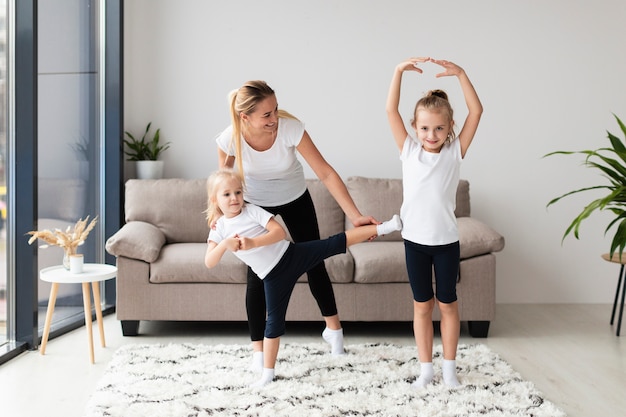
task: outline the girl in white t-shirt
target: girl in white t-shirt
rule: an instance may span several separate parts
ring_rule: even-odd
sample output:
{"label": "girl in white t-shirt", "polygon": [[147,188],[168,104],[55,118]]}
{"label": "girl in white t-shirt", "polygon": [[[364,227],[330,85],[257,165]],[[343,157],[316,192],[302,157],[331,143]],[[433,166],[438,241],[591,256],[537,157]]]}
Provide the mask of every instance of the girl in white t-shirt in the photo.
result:
{"label": "girl in white t-shirt", "polygon": [[[440,328],[443,347],[443,358],[442,371],[444,384],[453,387],[460,385],[456,373],[456,354],[460,330],[460,323],[456,290],[460,258],[458,230],[454,213],[456,191],[459,181],[460,167],[477,129],[483,108],[471,82],[462,68],[449,61],[421,57],[408,59],[396,66],[389,90],[386,107],[389,123],[397,146],[400,151],[403,173],[403,201],[401,212],[407,269],[414,299],[414,332],[421,368],[420,375],[412,385],[417,388],[423,388],[431,382],[434,374],[432,360],[433,338],[432,315],[435,303],[435,296],[432,286],[432,272],[434,268],[436,287],[436,297],[441,316]],[[409,135],[404,122],[398,110],[402,76],[405,71],[423,72],[418,65],[429,62],[439,65],[445,69],[435,77],[456,76],[459,80],[468,109],[468,114],[459,136],[455,138],[453,112],[446,93],[440,90],[431,91],[418,101],[410,124],[416,135],[417,141]]]}
{"label": "girl in white t-shirt", "polygon": [[400,217],[396,214],[390,221],[377,225],[361,226],[325,239],[306,242],[292,243],[286,240],[286,232],[270,213],[256,205],[244,202],[243,183],[241,177],[232,170],[226,169],[215,172],[207,180],[208,198],[207,222],[216,226],[210,230],[205,258],[205,263],[208,268],[215,267],[226,251],[230,251],[254,270],[262,281],[265,291],[267,307],[267,321],[263,343],[264,359],[262,377],[250,386],[261,387],[274,380],[274,370],[281,337],[285,332],[285,317],[290,296],[298,278],[312,266],[331,256],[346,252],[347,246],[367,240],[371,237],[389,233],[401,229]]}

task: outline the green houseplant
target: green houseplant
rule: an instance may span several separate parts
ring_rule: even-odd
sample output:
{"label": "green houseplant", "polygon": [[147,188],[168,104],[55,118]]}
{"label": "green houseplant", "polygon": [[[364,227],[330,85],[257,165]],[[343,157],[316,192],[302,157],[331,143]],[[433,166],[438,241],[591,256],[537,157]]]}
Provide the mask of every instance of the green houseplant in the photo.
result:
{"label": "green houseplant", "polygon": [[610,147],[605,147],[594,150],[572,151],[560,151],[552,152],[544,156],[561,155],[585,155],[583,166],[598,169],[609,182],[606,184],[587,187],[571,191],[551,200],[546,206],[554,204],[563,198],[581,192],[593,190],[606,190],[607,194],[603,197],[592,200],[569,225],[564,234],[562,241],[571,233],[579,240],[579,230],[582,222],[597,210],[608,210],[615,215],[606,228],[605,235],[614,226],[616,226],[610,249],[610,258],[618,249],[621,257],[626,243],[626,126],[615,114],[614,116],[625,138],[621,139],[607,131]]}
{"label": "green houseplant", "polygon": [[151,122],[149,122],[141,139],[137,139],[134,135],[127,131],[125,131],[126,139],[123,140],[127,148],[124,153],[129,157],[128,160],[133,161],[151,160],[155,161],[159,159],[160,154],[169,148],[170,142],[162,144],[160,142],[160,129],[159,127],[150,140],[148,136],[151,126]]}
{"label": "green houseplant", "polygon": [[155,131],[150,139],[149,134],[151,126],[151,122],[149,122],[141,139],[137,139],[132,133],[125,131],[126,139],[123,139],[126,148],[124,152],[128,157],[128,161],[134,161],[136,176],[140,179],[155,179],[162,178],[164,162],[159,160],[159,156],[170,147],[170,142],[164,143],[160,143],[160,128]]}

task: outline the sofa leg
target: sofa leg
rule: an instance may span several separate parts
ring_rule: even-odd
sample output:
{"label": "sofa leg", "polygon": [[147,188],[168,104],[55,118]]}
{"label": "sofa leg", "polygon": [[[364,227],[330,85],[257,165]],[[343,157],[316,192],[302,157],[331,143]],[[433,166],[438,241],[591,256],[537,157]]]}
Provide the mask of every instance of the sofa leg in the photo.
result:
{"label": "sofa leg", "polygon": [[122,320],[121,323],[122,330],[123,336],[137,336],[138,334],[139,324],[139,320]]}
{"label": "sofa leg", "polygon": [[468,321],[468,326],[470,335],[475,338],[487,338],[490,324],[490,321]]}

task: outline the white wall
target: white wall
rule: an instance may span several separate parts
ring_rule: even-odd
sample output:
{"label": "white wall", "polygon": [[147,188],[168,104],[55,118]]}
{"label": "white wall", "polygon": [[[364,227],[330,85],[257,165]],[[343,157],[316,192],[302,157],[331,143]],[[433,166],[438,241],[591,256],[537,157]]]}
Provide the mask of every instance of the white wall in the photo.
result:
{"label": "white wall", "polygon": [[[624,52],[626,5],[622,0],[578,1],[414,1],[315,0],[307,2],[288,0],[211,2],[200,0],[126,0],[125,5],[125,129],[140,133],[149,120],[161,128],[163,137],[174,142],[165,155],[167,177],[203,178],[218,166],[213,137],[229,123],[226,94],[249,79],[265,79],[276,91],[280,106],[300,117],[323,154],[344,178],[352,175],[400,177],[400,165],[383,110],[393,66],[409,56],[429,56],[451,60],[466,68],[486,109],[479,130],[462,169],[462,176],[470,181],[474,216],[490,224],[506,237],[506,249],[497,255],[497,302],[503,303],[611,303],[619,267],[602,262],[600,254],[608,251],[610,239],[602,235],[610,217],[602,213],[589,219],[582,231],[582,241],[569,238],[561,245],[562,232],[590,197],[568,199],[546,210],[546,202],[563,192],[604,181],[597,173],[580,167],[580,157],[541,157],[552,150],[593,149],[607,144],[606,131],[620,133],[612,112],[626,120],[626,56]],[[409,74],[405,77],[402,107],[408,119],[415,101],[429,88],[444,88],[451,95],[458,123],[462,123],[466,111],[456,79],[434,79],[435,68],[426,66],[424,75]]]}

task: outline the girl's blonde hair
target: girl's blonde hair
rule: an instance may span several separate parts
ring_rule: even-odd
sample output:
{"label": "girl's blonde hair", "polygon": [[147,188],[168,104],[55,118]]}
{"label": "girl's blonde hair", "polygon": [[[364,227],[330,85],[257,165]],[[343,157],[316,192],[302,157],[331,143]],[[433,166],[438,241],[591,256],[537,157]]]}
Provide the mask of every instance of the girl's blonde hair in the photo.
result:
{"label": "girl's blonde hair", "polygon": [[205,212],[208,225],[211,227],[216,220],[224,214],[217,204],[217,192],[220,186],[224,181],[233,179],[241,183],[243,189],[243,181],[241,175],[233,170],[232,169],[224,168],[212,173],[207,180],[207,208]]}
{"label": "girl's blonde hair", "polygon": [[447,92],[437,89],[428,91],[416,104],[414,111],[414,117],[411,121],[411,124],[415,129],[417,120],[417,113],[419,109],[446,114],[448,121],[451,125],[450,138],[452,139],[456,137],[456,134],[454,130],[454,125],[453,110],[448,98]]}
{"label": "girl's blonde hair", "polygon": [[[231,91],[229,95],[229,100],[231,120],[232,127],[231,148],[234,147],[238,171],[240,172],[243,181],[244,175],[242,157],[242,148],[241,139],[243,131],[243,125],[241,117],[241,113],[249,115],[255,112],[258,103],[269,97],[275,96],[275,91],[264,81],[254,80],[246,82],[243,86],[238,89]],[[298,119],[286,111],[278,109],[278,118],[285,118]]]}

